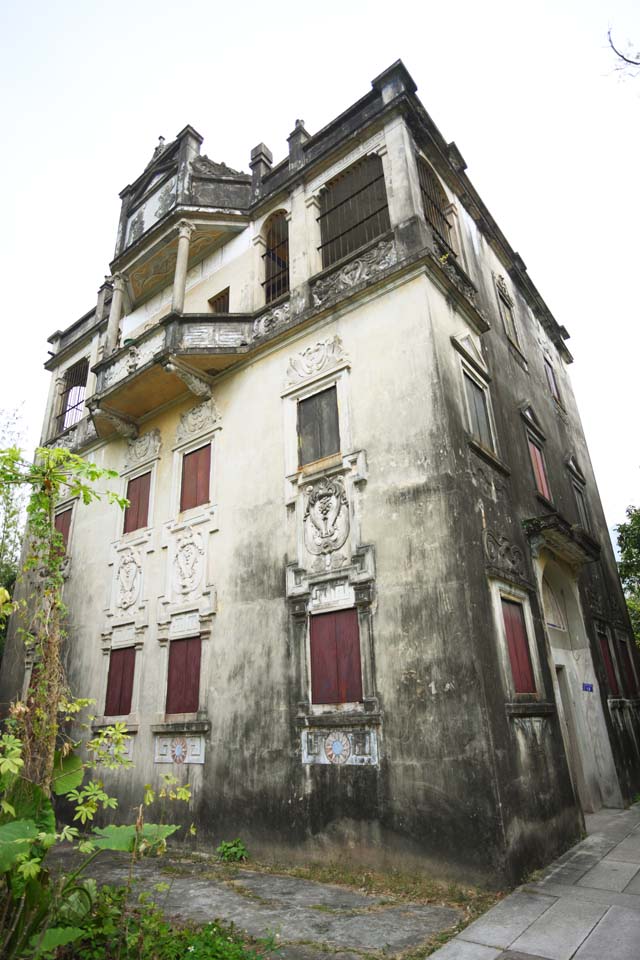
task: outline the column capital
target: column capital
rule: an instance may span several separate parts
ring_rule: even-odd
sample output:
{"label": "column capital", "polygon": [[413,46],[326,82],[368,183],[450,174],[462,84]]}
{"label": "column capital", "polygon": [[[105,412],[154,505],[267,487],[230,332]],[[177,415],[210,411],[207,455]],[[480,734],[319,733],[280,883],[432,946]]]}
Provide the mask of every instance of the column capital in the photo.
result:
{"label": "column capital", "polygon": [[120,273],[115,273],[110,279],[113,286],[114,292],[117,291],[124,294],[126,278],[124,274]]}
{"label": "column capital", "polygon": [[195,225],[190,222],[186,220],[180,220],[177,225],[179,239],[185,238],[189,239],[195,230]]}

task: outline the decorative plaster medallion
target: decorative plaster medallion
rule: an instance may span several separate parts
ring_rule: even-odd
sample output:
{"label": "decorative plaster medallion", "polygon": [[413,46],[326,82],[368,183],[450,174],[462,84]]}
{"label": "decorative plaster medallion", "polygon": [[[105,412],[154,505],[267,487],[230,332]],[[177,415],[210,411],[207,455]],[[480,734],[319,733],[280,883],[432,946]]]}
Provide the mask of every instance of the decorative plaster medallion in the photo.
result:
{"label": "decorative plaster medallion", "polygon": [[126,548],[120,555],[116,575],[117,597],[116,604],[123,609],[127,609],[135,603],[139,596],[141,581],[141,571],[142,567],[138,552],[130,548]]}
{"label": "decorative plaster medallion", "polygon": [[275,327],[289,319],[291,307],[289,300],[282,305],[266,312],[259,317],[254,321],[253,330],[254,336],[262,336],[268,333]]}
{"label": "decorative plaster medallion", "polygon": [[349,739],[345,733],[341,731],[328,734],[325,739],[324,744],[324,748],[325,754],[330,763],[338,765],[345,764],[348,760],[351,753],[351,744]]}
{"label": "decorative plaster medallion", "polygon": [[134,439],[129,441],[128,445],[126,461],[126,466],[132,466],[145,461],[156,458],[160,455],[162,441],[159,429],[156,428]]}
{"label": "decorative plaster medallion", "polygon": [[162,217],[175,204],[175,190],[176,182],[175,178],[173,178],[167,182],[158,195],[158,205],[155,212],[155,217],[158,218]]}
{"label": "decorative plaster medallion", "polygon": [[332,337],[324,339],[307,348],[295,356],[290,357],[289,364],[286,375],[286,386],[293,386],[304,380],[322,373],[347,360],[341,339],[337,334]]}
{"label": "decorative plaster medallion", "polygon": [[397,263],[397,253],[393,239],[381,242],[362,256],[351,261],[336,272],[318,280],[312,287],[313,304],[317,307],[340,294],[374,278],[376,274],[380,273]]}
{"label": "decorative plaster medallion", "polygon": [[174,585],[177,592],[183,594],[191,593],[196,590],[202,578],[204,563],[204,549],[201,535],[193,531],[191,527],[187,527],[182,535],[178,537],[174,561]]}
{"label": "decorative plaster medallion", "polygon": [[307,486],[305,490],[305,510],[303,520],[305,543],[307,550],[314,556],[329,554],[340,549],[346,541],[349,531],[349,507],[342,477],[323,477],[318,481]]}
{"label": "decorative plaster medallion", "polygon": [[188,748],[187,739],[183,736],[179,736],[172,739],[170,747],[171,757],[174,762],[178,764],[183,764],[187,758]]}
{"label": "decorative plaster medallion", "polygon": [[130,221],[128,235],[127,246],[131,245],[134,242],[141,236],[144,231],[144,213],[142,207]]}
{"label": "decorative plaster medallion", "polygon": [[204,402],[193,407],[181,415],[179,423],[176,431],[176,442],[179,443],[186,441],[212,428],[220,418],[213,397]]}
{"label": "decorative plaster medallion", "polygon": [[525,559],[523,551],[506,537],[494,533],[486,528],[483,532],[483,544],[486,557],[490,564],[502,568],[511,573],[521,576],[525,576]]}
{"label": "decorative plaster medallion", "polygon": [[497,289],[500,294],[510,307],[514,307],[514,301],[510,293],[506,282],[504,276],[494,274],[494,278]]}

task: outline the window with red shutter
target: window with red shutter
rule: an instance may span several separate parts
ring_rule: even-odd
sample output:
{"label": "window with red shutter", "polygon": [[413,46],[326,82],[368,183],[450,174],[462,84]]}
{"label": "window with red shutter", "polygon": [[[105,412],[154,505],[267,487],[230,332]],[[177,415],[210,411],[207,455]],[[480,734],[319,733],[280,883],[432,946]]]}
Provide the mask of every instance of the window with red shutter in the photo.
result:
{"label": "window with red shutter", "polygon": [[64,551],[66,552],[68,548],[69,533],[72,514],[72,508],[67,509],[55,515],[54,525],[57,532],[61,534],[64,545]]}
{"label": "window with red shutter", "polygon": [[604,631],[598,631],[598,637],[602,656],[605,668],[607,679],[608,690],[611,695],[615,697],[619,697],[619,688],[607,635]]}
{"label": "window with red shutter", "polygon": [[310,628],[312,698],[313,704],[349,703],[362,701],[362,684],[359,634],[357,610],[351,609],[332,613],[318,614],[311,617]]}
{"label": "window with red shutter", "polygon": [[515,693],[519,694],[536,693],[536,688],[522,604],[516,601],[501,597],[501,604]]}
{"label": "window with red shutter", "polygon": [[132,697],[135,666],[135,646],[111,651],[110,657],[105,708],[105,716],[122,716],[130,714]]}
{"label": "window with red shutter", "polygon": [[211,459],[211,445],[208,444],[200,448],[184,455],[182,463],[182,475],[180,509],[182,511],[201,505],[209,501],[209,483]]}
{"label": "window with red shutter", "polygon": [[629,698],[634,696],[637,691],[637,687],[629,650],[627,640],[619,634],[616,638],[622,684],[624,691],[624,696]]}
{"label": "window with red shutter", "polygon": [[551,501],[551,497],[541,445],[529,434],[528,443],[537,491],[548,500]]}
{"label": "window with red shutter", "polygon": [[130,505],[125,510],[123,533],[128,533],[147,526],[148,522],[148,515],[151,473],[149,472],[132,479],[128,482],[126,495]]}
{"label": "window with red shutter", "polygon": [[199,702],[201,647],[201,637],[194,637],[171,641],[169,651],[169,659],[166,708],[166,714],[193,713],[198,712]]}

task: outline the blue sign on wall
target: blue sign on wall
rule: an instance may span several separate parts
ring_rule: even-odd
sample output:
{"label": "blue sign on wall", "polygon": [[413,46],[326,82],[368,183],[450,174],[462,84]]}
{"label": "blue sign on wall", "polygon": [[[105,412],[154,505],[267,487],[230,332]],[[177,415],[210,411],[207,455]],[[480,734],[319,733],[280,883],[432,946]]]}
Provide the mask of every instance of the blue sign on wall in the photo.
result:
{"label": "blue sign on wall", "polygon": [[594,686],[593,688],[593,684],[589,683],[583,683],[582,686],[583,691],[588,692],[593,692]]}

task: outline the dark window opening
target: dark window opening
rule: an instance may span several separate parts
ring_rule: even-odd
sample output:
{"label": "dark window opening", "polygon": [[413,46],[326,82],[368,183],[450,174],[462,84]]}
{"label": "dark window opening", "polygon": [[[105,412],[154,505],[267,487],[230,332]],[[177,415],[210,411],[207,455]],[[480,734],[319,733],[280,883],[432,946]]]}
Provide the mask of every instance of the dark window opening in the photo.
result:
{"label": "dark window opening", "polygon": [[82,418],[84,410],[84,405],[89,367],[88,359],[82,359],[65,371],[60,404],[60,411],[56,423],[56,432],[59,433],[79,422]]}
{"label": "dark window opening", "polygon": [[229,313],[229,300],[230,288],[227,287],[208,300],[208,302],[214,314],[225,314]]}
{"label": "dark window opening", "polygon": [[148,517],[150,486],[151,472],[142,475],[132,479],[128,483],[126,496],[129,501],[129,505],[125,511],[123,533],[128,533],[147,526],[148,522]]}
{"label": "dark window opening", "polygon": [[201,637],[188,638],[170,641],[166,705],[166,714],[191,713],[197,713],[199,706],[200,670],[201,658]]}
{"label": "dark window opening", "polygon": [[608,690],[613,697],[619,697],[619,687],[612,658],[608,640],[606,633],[602,631],[598,631],[598,637],[606,674]]}
{"label": "dark window opening", "polygon": [[362,683],[359,633],[357,611],[351,609],[332,613],[313,615],[310,620],[312,700],[313,704],[349,703],[360,702],[362,698]]}
{"label": "dark window opening", "polygon": [[131,707],[135,666],[135,646],[111,651],[110,657],[105,708],[105,716],[121,716],[130,715]]}
{"label": "dark window opening", "polygon": [[547,382],[551,393],[555,401],[559,404],[561,404],[561,398],[559,389],[553,366],[549,360],[545,357],[544,360],[544,365]]}
{"label": "dark window opening", "polygon": [[56,531],[62,536],[63,544],[63,552],[67,552],[72,512],[72,508],[62,511],[55,516],[54,525]]}
{"label": "dark window opening", "polygon": [[446,245],[451,249],[452,226],[446,214],[446,210],[449,204],[445,193],[434,171],[424,160],[418,158],[417,164],[424,215],[427,221]]}
{"label": "dark window opening", "polygon": [[634,696],[637,691],[637,687],[627,640],[623,636],[617,635],[618,660],[619,664],[624,694],[628,698]]}
{"label": "dark window opening", "polygon": [[180,510],[183,511],[200,505],[209,501],[209,485],[211,458],[211,444],[202,447],[183,456]]}
{"label": "dark window opening", "polygon": [[494,450],[489,414],[486,388],[482,386],[464,370],[464,378],[470,421],[470,429],[473,436],[482,446],[489,450]]}
{"label": "dark window opening", "polygon": [[328,184],[321,194],[321,211],[318,219],[321,230],[322,263],[325,268],[353,252],[390,229],[390,223],[382,162],[378,155],[371,155],[355,164]]}
{"label": "dark window opening", "polygon": [[528,439],[528,444],[535,481],[537,491],[547,500],[551,502],[551,497],[543,454],[541,444],[529,434]]}
{"label": "dark window opening", "polygon": [[585,496],[583,486],[575,482],[574,481],[573,485],[579,521],[580,525],[586,530],[590,529],[588,514]]}
{"label": "dark window opening", "polygon": [[272,216],[268,222],[266,234],[266,251],[263,255],[265,267],[265,279],[263,283],[265,291],[265,300],[267,304],[288,292],[289,288],[289,253],[288,222],[285,212],[278,212]]}
{"label": "dark window opening", "polygon": [[298,438],[299,466],[302,466],[340,452],[339,424],[336,387],[334,386],[298,402]]}
{"label": "dark window opening", "polygon": [[501,597],[502,610],[515,693],[520,694],[531,694],[536,693],[536,688],[522,604],[516,601],[511,600]]}
{"label": "dark window opening", "polygon": [[499,302],[505,328],[508,338],[518,346],[519,342],[513,308],[512,304],[501,295],[499,295]]}

